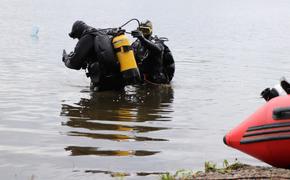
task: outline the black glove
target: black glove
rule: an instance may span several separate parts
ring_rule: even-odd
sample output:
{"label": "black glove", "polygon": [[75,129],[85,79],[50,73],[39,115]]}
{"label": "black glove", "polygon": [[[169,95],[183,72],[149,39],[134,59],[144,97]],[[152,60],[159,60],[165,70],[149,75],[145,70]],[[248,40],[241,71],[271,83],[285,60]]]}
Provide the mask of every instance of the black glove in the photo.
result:
{"label": "black glove", "polygon": [[62,59],[63,62],[65,62],[68,56],[65,50],[63,50]]}
{"label": "black glove", "polygon": [[144,37],[141,31],[137,30],[135,30],[131,32],[131,35],[135,38],[141,39],[144,38]]}

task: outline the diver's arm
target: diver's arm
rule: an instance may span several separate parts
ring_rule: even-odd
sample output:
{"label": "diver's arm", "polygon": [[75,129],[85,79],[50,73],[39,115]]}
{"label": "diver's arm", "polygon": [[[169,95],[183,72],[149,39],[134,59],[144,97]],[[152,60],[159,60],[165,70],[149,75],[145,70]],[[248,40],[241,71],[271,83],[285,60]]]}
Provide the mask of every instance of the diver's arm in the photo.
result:
{"label": "diver's arm", "polygon": [[144,37],[142,33],[140,31],[136,30],[134,31],[131,32],[131,33],[133,37],[138,38],[141,43],[141,45],[145,47],[146,49],[157,52],[157,53],[161,53],[163,51],[163,47],[160,43],[156,44],[157,43],[152,42]]}
{"label": "diver's arm", "polygon": [[161,53],[163,49],[161,44],[157,43],[159,44],[154,43],[142,36],[143,37],[140,37],[138,38],[143,46],[149,50],[154,51],[160,53]]}
{"label": "diver's arm", "polygon": [[140,43],[139,40],[137,40],[131,44],[131,46],[133,50],[135,58],[138,64],[141,60],[141,59],[139,55],[139,47],[138,47]]}
{"label": "diver's arm", "polygon": [[94,41],[92,40],[93,36],[89,35],[85,35],[87,36],[82,37],[77,44],[74,50],[74,52],[69,55],[63,57],[63,59],[65,66],[71,69],[75,69],[78,70],[82,68],[85,62],[86,58],[87,55],[93,46]]}

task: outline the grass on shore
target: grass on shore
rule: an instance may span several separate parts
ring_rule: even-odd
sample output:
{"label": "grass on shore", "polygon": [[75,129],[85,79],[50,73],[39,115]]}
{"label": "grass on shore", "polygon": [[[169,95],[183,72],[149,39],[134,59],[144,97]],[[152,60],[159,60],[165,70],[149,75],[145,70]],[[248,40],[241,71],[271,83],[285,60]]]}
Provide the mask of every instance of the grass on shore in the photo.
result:
{"label": "grass on shore", "polygon": [[[205,173],[214,172],[218,172],[223,174],[225,173],[229,173],[234,170],[238,169],[245,166],[236,160],[232,163],[229,163],[228,160],[224,160],[223,162],[223,166],[222,168],[218,168],[216,164],[212,162],[206,161],[204,165],[204,171]],[[168,173],[161,175],[161,180],[173,180],[178,179],[182,180],[191,179],[194,177],[198,176],[198,175],[203,172],[201,171],[194,172],[190,170],[179,170],[174,173],[175,174]]]}

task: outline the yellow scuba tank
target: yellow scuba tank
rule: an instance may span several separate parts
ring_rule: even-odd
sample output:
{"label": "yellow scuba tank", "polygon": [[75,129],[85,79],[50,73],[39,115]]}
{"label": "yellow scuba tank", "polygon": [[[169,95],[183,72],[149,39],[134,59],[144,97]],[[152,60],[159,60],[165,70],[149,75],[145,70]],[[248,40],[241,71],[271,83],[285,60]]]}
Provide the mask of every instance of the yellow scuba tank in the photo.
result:
{"label": "yellow scuba tank", "polygon": [[118,60],[120,64],[120,70],[122,74],[124,81],[125,84],[132,84],[137,82],[141,80],[140,76],[139,69],[138,69],[134,55],[134,53],[129,40],[124,33],[124,31],[120,30],[118,34],[112,39],[112,43]]}

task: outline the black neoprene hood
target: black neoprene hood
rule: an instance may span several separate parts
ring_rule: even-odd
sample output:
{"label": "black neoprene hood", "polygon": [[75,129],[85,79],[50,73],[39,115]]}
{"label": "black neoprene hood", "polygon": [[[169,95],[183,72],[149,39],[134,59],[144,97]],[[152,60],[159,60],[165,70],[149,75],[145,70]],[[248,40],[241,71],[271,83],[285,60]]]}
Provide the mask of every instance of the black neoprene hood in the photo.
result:
{"label": "black neoprene hood", "polygon": [[73,24],[71,32],[69,34],[70,37],[76,39],[74,38],[79,38],[77,39],[81,38],[82,35],[85,30],[89,28],[88,24],[87,26],[83,21],[77,20],[79,21],[74,22],[74,24]]}

